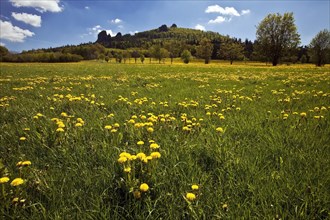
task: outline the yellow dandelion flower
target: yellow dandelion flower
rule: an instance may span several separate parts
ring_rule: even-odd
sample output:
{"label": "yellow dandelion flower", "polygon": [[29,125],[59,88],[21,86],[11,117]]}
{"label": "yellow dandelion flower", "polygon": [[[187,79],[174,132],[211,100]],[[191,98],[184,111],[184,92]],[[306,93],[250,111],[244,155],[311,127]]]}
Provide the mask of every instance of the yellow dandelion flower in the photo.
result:
{"label": "yellow dandelion flower", "polygon": [[124,168],[124,172],[126,173],[130,173],[131,171],[131,167],[126,167],[128,168]]}
{"label": "yellow dandelion flower", "polygon": [[150,146],[151,149],[157,149],[161,147],[156,143],[151,143]]}
{"label": "yellow dandelion flower", "polygon": [[192,190],[198,190],[199,188],[199,186],[195,184],[191,186]]}
{"label": "yellow dandelion flower", "polygon": [[108,130],[111,130],[112,128],[112,126],[110,125],[106,125],[104,128]]}
{"label": "yellow dandelion flower", "polygon": [[21,141],[25,141],[26,139],[26,137],[20,137],[19,141],[20,140]]}
{"label": "yellow dandelion flower", "polygon": [[0,178],[0,184],[8,182],[10,179],[7,177],[4,177]]}
{"label": "yellow dandelion flower", "polygon": [[30,166],[32,164],[31,161],[23,161],[21,164],[21,166]]}
{"label": "yellow dandelion flower", "polygon": [[15,203],[16,203],[20,200],[18,199],[20,198],[17,197],[13,198],[12,202]]}
{"label": "yellow dandelion flower", "polygon": [[115,133],[119,130],[115,129],[111,129],[110,133],[111,131],[111,133]]}
{"label": "yellow dandelion flower", "polygon": [[140,190],[143,192],[147,192],[149,190],[149,186],[145,183],[142,183],[140,186]]}
{"label": "yellow dandelion flower", "polygon": [[217,129],[216,127],[216,131],[220,133],[224,133],[224,129],[222,127],[218,127]]}
{"label": "yellow dandelion flower", "polygon": [[20,162],[17,162],[16,166],[18,166],[18,167],[22,165],[22,161],[18,161]]}
{"label": "yellow dandelion flower", "polygon": [[56,132],[64,132],[64,129],[62,128],[58,128],[57,127]]}
{"label": "yellow dandelion flower", "polygon": [[136,155],[132,155],[127,159],[132,160],[136,160],[137,158],[137,156]]}
{"label": "yellow dandelion flower", "polygon": [[196,199],[196,195],[193,193],[187,193],[186,195],[186,199],[190,201],[194,201]]}
{"label": "yellow dandelion flower", "polygon": [[153,152],[149,155],[154,159],[156,159],[161,157],[161,154],[158,152]]}
{"label": "yellow dandelion flower", "polygon": [[125,163],[127,160],[127,158],[125,157],[120,157],[118,160],[119,163]]}
{"label": "yellow dandelion flower", "polygon": [[130,158],[131,156],[131,154],[126,152],[121,152],[123,153],[120,153],[119,157],[123,157]]}
{"label": "yellow dandelion flower", "polygon": [[79,122],[75,124],[75,127],[82,127],[83,126],[82,123]]}
{"label": "yellow dandelion flower", "polygon": [[307,113],[305,112],[303,112],[301,113],[300,114],[301,117],[306,117],[307,115]]}
{"label": "yellow dandelion flower", "polygon": [[143,141],[139,141],[138,140],[137,145],[142,146],[140,145],[144,145],[144,142]]}
{"label": "yellow dandelion flower", "polygon": [[152,127],[148,127],[147,130],[150,134],[151,133],[155,131],[154,130]]}
{"label": "yellow dandelion flower", "polygon": [[113,125],[115,128],[119,128],[120,127],[119,123],[116,123]]}
{"label": "yellow dandelion flower", "polygon": [[63,112],[61,114],[62,117],[68,117],[67,113]]}
{"label": "yellow dandelion flower", "polygon": [[58,122],[57,124],[58,128],[64,128],[65,126],[66,125],[62,122]]}
{"label": "yellow dandelion flower", "polygon": [[142,152],[138,153],[136,156],[137,158],[142,160],[142,159],[146,158],[146,155]]}
{"label": "yellow dandelion flower", "polygon": [[228,210],[228,206],[225,202],[222,206],[222,207],[226,212]]}
{"label": "yellow dandelion flower", "polygon": [[25,128],[22,130],[26,131],[30,131],[30,128]]}
{"label": "yellow dandelion flower", "polygon": [[11,182],[11,186],[18,186],[24,183],[24,180],[21,178],[16,178]]}

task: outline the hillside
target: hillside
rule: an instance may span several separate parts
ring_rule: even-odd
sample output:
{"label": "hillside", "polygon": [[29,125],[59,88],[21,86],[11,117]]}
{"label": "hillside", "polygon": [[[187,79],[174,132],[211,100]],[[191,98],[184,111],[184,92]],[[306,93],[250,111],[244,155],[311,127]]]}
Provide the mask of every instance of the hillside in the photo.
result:
{"label": "hillside", "polygon": [[197,45],[201,39],[206,38],[210,39],[214,43],[220,42],[224,39],[228,39],[230,37],[225,37],[215,32],[210,31],[206,32],[199,30],[177,27],[174,23],[170,28],[165,25],[160,26],[159,28],[137,33],[133,35],[129,34],[123,35],[119,33],[115,36],[111,36],[104,31],[101,31],[98,36],[96,43],[99,43],[108,48],[116,48],[120,49],[135,48],[142,48],[147,49],[152,45],[156,43],[164,44],[164,43],[175,40],[186,44],[193,45]]}

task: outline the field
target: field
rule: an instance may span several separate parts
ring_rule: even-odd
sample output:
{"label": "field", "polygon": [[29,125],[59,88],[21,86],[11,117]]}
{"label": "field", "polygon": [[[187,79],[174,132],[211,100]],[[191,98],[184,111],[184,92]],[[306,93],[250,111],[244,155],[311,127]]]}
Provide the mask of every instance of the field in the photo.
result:
{"label": "field", "polygon": [[0,128],[0,155],[1,218],[6,219],[219,219],[330,219],[330,67],[317,68],[311,65],[297,65],[272,67],[261,64],[208,64],[115,64],[95,62],[84,62],[71,64],[0,64]]}

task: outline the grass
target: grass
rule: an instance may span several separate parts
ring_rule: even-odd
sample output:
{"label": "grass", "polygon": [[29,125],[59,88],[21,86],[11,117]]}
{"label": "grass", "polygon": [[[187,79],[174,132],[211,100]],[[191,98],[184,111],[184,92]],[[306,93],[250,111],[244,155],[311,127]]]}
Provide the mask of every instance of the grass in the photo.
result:
{"label": "grass", "polygon": [[[298,65],[274,67],[250,63],[246,65],[239,63],[232,65],[214,63],[207,65],[199,63],[166,65],[150,64],[116,64],[92,62],[69,64],[0,64],[0,124],[1,128],[0,141],[0,177],[8,177],[10,181],[2,183],[1,216],[6,219],[223,219],[328,219],[330,210],[330,157],[330,112],[330,67],[319,68],[309,65]],[[133,157],[142,151],[147,156],[154,152],[160,152],[161,158]],[[25,181],[19,186],[11,186],[12,181],[19,176]],[[32,165],[16,166],[18,161],[31,161]],[[160,145],[159,149],[150,149],[151,140]],[[150,187],[146,192],[139,187],[145,182]],[[196,198],[188,197],[187,193],[193,193]],[[199,189],[191,188],[195,183]]]}

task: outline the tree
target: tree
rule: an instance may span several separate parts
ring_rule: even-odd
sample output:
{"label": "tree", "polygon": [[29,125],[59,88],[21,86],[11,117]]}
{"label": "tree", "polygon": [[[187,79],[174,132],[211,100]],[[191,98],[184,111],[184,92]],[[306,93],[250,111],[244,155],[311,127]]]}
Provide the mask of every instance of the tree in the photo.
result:
{"label": "tree", "polygon": [[130,64],[131,53],[129,51],[125,50],[123,53],[123,57],[124,61],[125,64],[127,59],[128,59]]}
{"label": "tree", "polygon": [[213,46],[210,40],[206,38],[203,38],[200,43],[198,47],[197,45],[196,52],[196,56],[200,58],[204,59],[205,64],[208,64],[210,61],[213,50]]}
{"label": "tree", "polygon": [[276,66],[281,58],[285,52],[293,48],[296,48],[300,42],[300,36],[297,32],[297,28],[295,24],[294,25],[294,20],[293,13],[284,13],[283,16],[278,13],[276,14],[269,14],[261,21],[257,27],[256,35],[256,39],[260,47],[260,52],[271,58],[273,66]]}
{"label": "tree", "polygon": [[189,50],[184,50],[181,55],[181,58],[185,64],[188,64],[190,61],[192,56]]}
{"label": "tree", "polygon": [[145,59],[145,57],[142,53],[140,56],[141,63],[143,64]]}
{"label": "tree", "polygon": [[141,57],[140,56],[140,55],[139,51],[135,50],[131,53],[131,55],[134,59],[136,64],[137,61],[137,58]]}
{"label": "tree", "polygon": [[313,60],[315,61],[316,66],[320,66],[324,65],[328,60],[329,62],[330,50],[330,34],[329,30],[325,29],[321,31],[311,40],[310,45],[311,51],[313,56]]}
{"label": "tree", "polygon": [[235,59],[236,60],[243,59],[244,55],[243,54],[244,49],[243,46],[239,43],[228,42],[228,43],[223,44],[220,49],[219,54],[221,56],[225,59],[229,60],[230,62],[231,65]]}
{"label": "tree", "polygon": [[163,48],[158,44],[159,45],[155,45],[150,48],[150,53],[152,56],[153,57],[159,61],[159,63],[165,58],[169,56],[169,54],[167,50]]}
{"label": "tree", "polygon": [[8,53],[9,55],[9,52],[7,48],[3,46],[0,46],[0,59],[2,59],[2,57],[7,55]]}
{"label": "tree", "polygon": [[171,41],[166,43],[165,44],[165,48],[168,50],[170,59],[171,59],[171,64],[173,63],[173,59],[179,56],[180,55],[181,47],[182,47],[180,42],[176,41]]}

